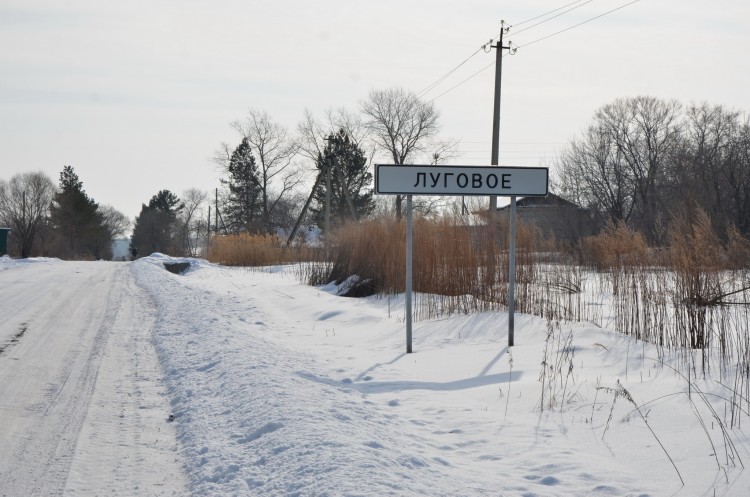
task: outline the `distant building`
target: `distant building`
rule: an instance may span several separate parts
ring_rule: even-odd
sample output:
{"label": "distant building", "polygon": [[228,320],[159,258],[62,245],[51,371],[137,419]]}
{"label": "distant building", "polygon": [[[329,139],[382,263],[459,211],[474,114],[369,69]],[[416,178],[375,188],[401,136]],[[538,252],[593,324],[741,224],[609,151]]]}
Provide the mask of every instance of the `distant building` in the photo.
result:
{"label": "distant building", "polygon": [[113,240],[112,247],[112,260],[116,261],[129,260],[130,258],[130,252],[129,247],[130,243],[130,239],[126,238],[122,239],[117,239]]}
{"label": "distant building", "polygon": [[[516,200],[516,219],[527,224],[532,224],[538,227],[545,238],[554,238],[559,241],[575,242],[584,237],[595,234],[595,225],[589,211],[557,195],[550,193],[545,197],[523,197]],[[506,221],[511,207],[508,205],[498,209],[498,220]]]}

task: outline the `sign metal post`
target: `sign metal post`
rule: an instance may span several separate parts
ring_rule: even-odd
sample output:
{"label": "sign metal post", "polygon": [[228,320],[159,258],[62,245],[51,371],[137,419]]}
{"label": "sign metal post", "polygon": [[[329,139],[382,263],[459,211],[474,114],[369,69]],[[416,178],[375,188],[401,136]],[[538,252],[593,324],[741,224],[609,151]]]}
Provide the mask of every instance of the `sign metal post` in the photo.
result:
{"label": "sign metal post", "polygon": [[405,299],[406,327],[406,353],[412,353],[412,279],[413,257],[413,210],[412,195],[406,195],[407,222],[406,231],[406,266]]}

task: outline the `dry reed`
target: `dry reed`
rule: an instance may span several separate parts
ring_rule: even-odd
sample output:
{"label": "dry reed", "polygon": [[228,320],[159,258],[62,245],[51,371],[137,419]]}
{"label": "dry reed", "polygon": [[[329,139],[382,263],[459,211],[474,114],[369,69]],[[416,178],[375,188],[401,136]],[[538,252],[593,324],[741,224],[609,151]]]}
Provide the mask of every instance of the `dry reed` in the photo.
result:
{"label": "dry reed", "polygon": [[[485,226],[465,225],[457,218],[447,216],[435,219],[417,218],[414,223],[413,236],[413,288],[417,295],[415,302],[415,319],[423,319],[455,313],[479,312],[507,307],[508,260],[506,248],[498,246],[497,241],[508,238],[501,223],[494,234]],[[403,292],[405,285],[405,224],[392,218],[382,218],[359,223],[348,224],[331,233],[324,251],[319,252],[320,259],[300,269],[300,275],[307,283],[315,285],[333,282],[340,284],[347,281],[346,295],[355,296],[376,294],[385,295]],[[538,229],[519,222],[517,233],[517,310],[527,312],[536,306],[532,289],[538,277],[536,258],[538,239]]]}
{"label": "dry reed", "polygon": [[309,247],[303,245],[290,247],[284,247],[280,238],[272,235],[253,235],[245,233],[234,235],[215,236],[211,238],[206,255],[207,260],[229,266],[248,266],[252,267],[273,265],[304,261],[311,258],[315,248]]}

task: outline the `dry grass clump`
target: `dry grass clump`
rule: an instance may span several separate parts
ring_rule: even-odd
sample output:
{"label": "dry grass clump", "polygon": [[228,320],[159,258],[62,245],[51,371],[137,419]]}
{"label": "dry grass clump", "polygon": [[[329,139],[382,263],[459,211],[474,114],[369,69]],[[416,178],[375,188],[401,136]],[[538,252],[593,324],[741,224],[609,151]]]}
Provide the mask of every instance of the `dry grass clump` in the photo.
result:
{"label": "dry grass clump", "polygon": [[404,290],[404,274],[405,238],[403,224],[391,218],[383,218],[356,223],[349,223],[331,232],[327,237],[324,249],[318,252],[314,263],[304,266],[301,276],[311,285],[318,285],[333,282],[340,284],[352,277],[357,277],[356,281],[351,282],[346,296],[361,296],[379,293],[395,293]]}
{"label": "dry grass clump", "polygon": [[448,217],[433,221],[419,219],[414,225],[414,286],[417,291],[427,292],[439,289],[438,293],[449,296],[455,296],[463,294],[473,294],[478,292],[477,283],[486,279],[483,275],[486,271],[486,260],[482,260],[481,240],[478,232],[474,232],[472,227],[455,225]]}
{"label": "dry grass clump", "polygon": [[750,268],[750,241],[741,234],[734,225],[730,225],[727,234],[728,239],[727,248],[727,254],[728,264],[731,269],[737,270]]}
{"label": "dry grass clump", "polygon": [[485,226],[462,225],[457,218],[447,216],[439,219],[431,220],[420,219],[414,226],[414,267],[413,275],[415,291],[420,292],[416,308],[417,318],[427,318],[456,312],[465,313],[490,309],[499,303],[507,303],[507,291],[498,287],[501,258],[497,249],[493,249],[492,234]]}
{"label": "dry grass clump", "polygon": [[581,263],[590,265],[600,271],[604,271],[623,266],[645,266],[649,260],[649,247],[642,234],[627,227],[623,221],[615,224],[608,224],[599,235],[584,238],[580,243],[579,256]]}
{"label": "dry grass clump", "polygon": [[[358,279],[349,289],[348,295],[378,294],[391,294],[403,292],[405,285],[405,223],[392,218],[383,218],[357,223],[348,223],[330,234],[326,244],[326,250],[320,252],[321,258],[315,268],[307,267],[307,282],[314,285],[332,282],[339,284],[354,276]],[[478,293],[478,277],[484,275],[480,235],[471,227],[455,225],[446,219],[430,220],[420,218],[415,220],[413,227],[413,287],[416,292],[426,292],[452,296]]]}
{"label": "dry grass clump", "polygon": [[211,238],[206,257],[209,261],[229,266],[262,266],[282,264],[310,259],[311,248],[302,246],[298,247],[284,247],[281,239],[273,235],[255,235],[242,233],[234,235],[215,236]]}
{"label": "dry grass clump", "polygon": [[[415,310],[416,318],[421,319],[458,312],[468,312],[488,310],[507,305],[507,290],[508,272],[507,247],[497,244],[507,237],[501,224],[493,236],[487,226],[465,225],[456,217],[447,216],[433,219],[416,218],[413,228],[413,288],[418,294]],[[405,290],[405,224],[392,218],[382,218],[359,223],[350,223],[331,233],[326,244],[326,250],[319,253],[320,258],[315,263],[302,266],[300,277],[310,285],[348,282],[343,294],[350,296],[397,294]],[[538,229],[519,223],[517,233],[517,311],[524,312],[531,308],[532,293],[530,289],[536,282],[537,272],[534,255],[538,245]]]}
{"label": "dry grass clump", "polygon": [[[695,208],[691,211],[680,215],[675,222],[670,232],[669,262],[674,274],[674,282],[675,324],[685,338],[685,345],[693,349],[709,350],[712,340],[717,340],[722,350],[726,349],[728,336],[727,313],[724,308],[738,303],[737,298],[743,299],[749,289],[728,270],[735,264],[730,258],[729,245],[724,245],[714,230],[709,217],[701,208]],[[741,237],[736,234],[732,250],[739,253],[743,249]]]}
{"label": "dry grass clump", "polygon": [[722,295],[719,271],[726,266],[725,251],[720,239],[713,230],[709,216],[702,209],[696,209],[692,216],[682,215],[675,222],[670,230],[669,262],[675,273],[677,285],[676,290],[686,304],[701,306],[714,305],[718,304]]}

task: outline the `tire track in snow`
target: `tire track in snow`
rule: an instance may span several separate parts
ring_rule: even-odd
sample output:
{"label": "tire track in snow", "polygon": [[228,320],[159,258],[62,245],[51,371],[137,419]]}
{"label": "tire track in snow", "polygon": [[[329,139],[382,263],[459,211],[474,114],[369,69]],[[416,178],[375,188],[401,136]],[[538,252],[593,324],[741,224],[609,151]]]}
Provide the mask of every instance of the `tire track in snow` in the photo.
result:
{"label": "tire track in snow", "polygon": [[136,284],[129,270],[120,273],[115,299],[116,311],[103,352],[96,385],[86,421],[80,433],[76,455],[70,469],[64,495],[74,497],[85,495],[125,495],[164,496],[185,494],[185,479],[178,464],[174,428],[168,421],[169,406],[164,393],[162,376],[151,340],[156,306]]}
{"label": "tire track in snow", "polygon": [[[10,410],[24,413],[13,417],[3,445],[4,449],[0,464],[4,477],[0,483],[3,496],[49,496],[62,494],[80,430],[83,424],[96,380],[103,345],[106,341],[115,307],[110,301],[111,291],[117,268],[113,266],[99,266],[70,275],[70,265],[51,262],[28,268],[30,282],[14,289],[15,300],[27,303],[10,316],[22,316],[28,327],[23,340],[3,359],[16,359],[2,362],[0,373],[6,380],[0,388],[0,402],[10,404]],[[56,291],[54,298],[39,298],[39,283]]]}
{"label": "tire track in snow", "polygon": [[19,331],[9,340],[5,343],[0,346],[0,355],[8,348],[12,346],[17,344],[25,333],[27,331],[28,327],[26,323],[21,323]]}
{"label": "tire track in snow", "polygon": [[[130,276],[127,264],[98,262],[84,263],[49,261],[44,263],[24,264],[0,273],[0,287],[12,280],[12,289],[0,297],[0,336],[8,337],[23,322],[27,328],[22,340],[5,350],[0,361],[0,497],[127,495],[181,495],[184,491],[183,478],[174,459],[174,431],[168,429],[164,402],[158,392],[162,375],[153,357],[148,316],[153,314]],[[118,418],[112,411],[127,413],[127,417]]]}

